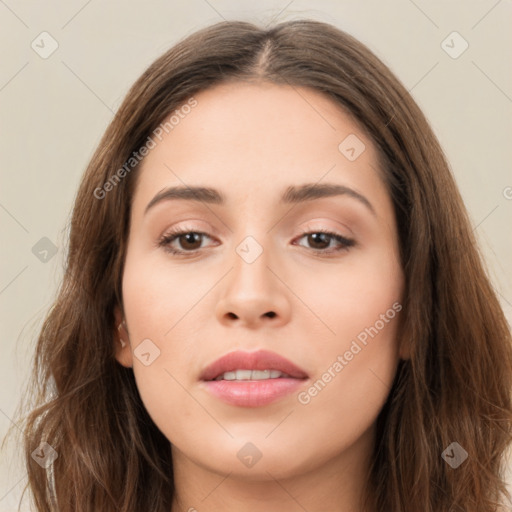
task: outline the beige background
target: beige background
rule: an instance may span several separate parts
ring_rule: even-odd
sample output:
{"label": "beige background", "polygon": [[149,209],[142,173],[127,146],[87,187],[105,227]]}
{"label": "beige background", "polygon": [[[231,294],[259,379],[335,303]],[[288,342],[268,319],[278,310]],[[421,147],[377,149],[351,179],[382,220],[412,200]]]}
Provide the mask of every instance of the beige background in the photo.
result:
{"label": "beige background", "polygon": [[[2,249],[0,276],[1,351],[0,364],[0,438],[6,433],[27,376],[36,333],[61,277],[66,227],[79,179],[103,132],[130,85],[152,61],[180,38],[206,25],[225,19],[242,19],[262,24],[301,17],[307,17],[329,22],[354,35],[371,48],[397,74],[425,112],[450,161],[507,317],[512,324],[512,172],[512,76],[510,66],[512,50],[512,2],[508,0],[441,0],[347,1],[271,0],[256,2],[228,0],[152,1],[119,1],[77,0],[64,2],[0,0],[0,62],[1,164],[0,213]],[[0,512],[15,510],[26,477],[14,445],[8,455],[2,452],[0,463]],[[441,43],[455,30],[470,46],[457,58],[449,57]],[[44,263],[31,250],[45,236],[59,248],[57,254]],[[32,41],[40,53],[52,49],[49,36],[38,36],[45,30],[58,44],[57,50],[46,59],[31,48]],[[462,48],[463,40],[451,37],[447,41],[452,53]]]}

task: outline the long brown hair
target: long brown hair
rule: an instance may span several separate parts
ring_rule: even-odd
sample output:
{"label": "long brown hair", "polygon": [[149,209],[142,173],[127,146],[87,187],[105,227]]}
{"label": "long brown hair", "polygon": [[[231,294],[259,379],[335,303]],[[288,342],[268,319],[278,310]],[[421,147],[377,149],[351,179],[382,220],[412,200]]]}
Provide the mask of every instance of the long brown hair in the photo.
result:
{"label": "long brown hair", "polygon": [[[228,80],[250,80],[309,87],[325,94],[349,113],[375,144],[380,158],[379,168],[394,205],[400,243],[400,256],[406,280],[399,342],[409,346],[410,359],[401,360],[389,397],[378,417],[373,460],[366,484],[364,511],[493,512],[504,498],[510,499],[504,480],[505,453],[512,440],[512,343],[510,330],[482,262],[465,208],[441,148],[423,113],[389,69],[365,45],[331,25],[309,20],[295,20],[264,29],[242,21],[221,22],[190,35],[157,59],[132,87],[104,135],[82,179],[73,212],[65,273],[59,294],[44,323],[35,354],[31,395],[36,405],[24,421],[24,447],[30,488],[38,511],[169,511],[174,490],[170,443],[152,422],[139,397],[132,370],[122,367],[114,358],[114,306],[122,306],[121,283],[132,199],[138,166],[126,167],[121,180],[119,170],[141,148],[158,125],[200,91]],[[31,455],[45,441],[59,454],[47,470],[36,463]],[[455,470],[442,455],[461,446],[468,458]]]}

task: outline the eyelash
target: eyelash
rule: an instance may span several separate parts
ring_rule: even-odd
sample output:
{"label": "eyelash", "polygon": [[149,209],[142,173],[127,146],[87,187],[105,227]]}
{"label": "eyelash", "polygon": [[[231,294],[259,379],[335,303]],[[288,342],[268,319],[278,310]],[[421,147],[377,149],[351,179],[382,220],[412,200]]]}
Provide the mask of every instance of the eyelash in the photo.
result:
{"label": "eyelash", "polygon": [[[170,246],[171,243],[183,235],[192,233],[210,238],[208,234],[197,230],[185,228],[179,228],[170,231],[165,234],[159,239],[158,244],[159,247],[163,247],[165,251],[177,256],[188,257],[196,255],[201,249],[189,251],[175,249]],[[355,240],[346,238],[336,233],[322,229],[317,229],[304,232],[297,238],[300,239],[307,235],[321,233],[329,236],[338,242],[342,246],[336,249],[309,249],[314,252],[322,254],[327,256],[336,253],[344,252],[349,250],[349,248],[355,245]]]}

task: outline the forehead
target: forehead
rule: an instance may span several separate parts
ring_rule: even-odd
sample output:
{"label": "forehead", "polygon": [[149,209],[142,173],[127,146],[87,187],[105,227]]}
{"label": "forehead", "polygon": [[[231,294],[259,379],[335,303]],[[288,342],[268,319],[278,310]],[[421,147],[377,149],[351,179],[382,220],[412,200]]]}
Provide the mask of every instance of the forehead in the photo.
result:
{"label": "forehead", "polygon": [[[140,169],[136,199],[142,195],[146,201],[164,187],[175,185],[206,185],[228,191],[226,195],[230,199],[230,190],[238,199],[254,196],[256,192],[278,199],[289,185],[323,181],[342,183],[353,188],[384,188],[378,176],[378,161],[376,149],[359,125],[341,106],[320,92],[309,88],[265,83],[230,82],[218,85],[194,95],[196,105],[174,117],[175,121],[145,158]],[[357,152],[355,160],[352,153],[343,153],[353,148]]]}
{"label": "forehead", "polygon": [[[197,105],[184,116],[180,116],[179,122],[168,134],[164,134],[164,139],[169,138],[172,132],[176,152],[179,146],[185,151],[190,151],[199,144],[206,146],[215,151],[216,156],[231,143],[230,154],[243,145],[247,157],[257,154],[264,156],[260,150],[282,149],[292,143],[293,154],[300,155],[315,148],[322,149],[330,148],[335,155],[338,151],[338,140],[343,136],[354,132],[362,135],[360,126],[342,106],[319,91],[310,88],[269,83],[228,82],[218,85],[194,95]],[[297,144],[305,141],[309,142],[305,146]]]}

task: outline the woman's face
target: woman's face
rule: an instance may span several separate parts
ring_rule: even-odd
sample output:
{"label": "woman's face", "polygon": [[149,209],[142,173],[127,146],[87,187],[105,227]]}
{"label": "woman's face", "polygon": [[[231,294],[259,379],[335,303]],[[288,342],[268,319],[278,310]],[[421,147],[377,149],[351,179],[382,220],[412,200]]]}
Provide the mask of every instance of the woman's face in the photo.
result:
{"label": "woman's face", "polygon": [[[120,331],[128,344],[116,343],[118,362],[132,367],[143,403],[157,426],[172,444],[173,461],[224,474],[258,478],[283,477],[299,474],[337,462],[351,468],[369,454],[375,420],[388,396],[400,354],[396,336],[404,282],[392,203],[378,172],[377,154],[373,144],[334,102],[311,89],[267,84],[230,83],[196,94],[194,106],[180,111],[168,130],[160,130],[142,165],[134,198],[122,289],[127,330]],[[198,186],[214,190],[207,194],[179,197],[170,191],[174,186],[186,191]],[[224,365],[205,370],[224,355],[242,351],[240,359],[227,358]],[[266,360],[258,351],[272,352],[294,364],[293,368],[271,354]],[[172,231],[186,232],[172,240]]]}

